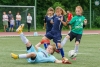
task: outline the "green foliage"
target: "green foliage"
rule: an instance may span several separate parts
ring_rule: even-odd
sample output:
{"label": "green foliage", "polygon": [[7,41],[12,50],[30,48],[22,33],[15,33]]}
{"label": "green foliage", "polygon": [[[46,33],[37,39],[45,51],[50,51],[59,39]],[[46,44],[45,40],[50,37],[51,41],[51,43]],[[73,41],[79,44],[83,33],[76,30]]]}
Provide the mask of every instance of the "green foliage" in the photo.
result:
{"label": "green foliage", "polygon": [[66,9],[65,8],[60,2],[55,2],[53,5],[54,10],[57,6],[64,8],[62,9]]}
{"label": "green foliage", "polygon": [[[87,15],[85,15],[88,21],[90,19],[89,16],[89,8],[90,10],[89,5],[89,1],[91,0],[0,0],[0,4],[3,5],[21,5],[30,6],[34,6],[35,5],[35,1],[38,1],[36,2],[37,6],[37,9],[36,7],[37,11],[36,10],[37,14],[37,20],[36,18],[37,22],[37,27],[42,27],[44,22],[43,20],[45,15],[48,8],[51,7],[56,8],[54,7],[59,6],[65,9],[66,11],[69,10],[73,13],[74,16],[75,14],[75,8],[77,5],[81,5],[84,11],[84,12],[88,11]],[[94,0],[92,0],[92,11],[95,11],[95,13],[98,13],[97,16],[100,15],[99,13],[100,11],[100,7],[99,6],[95,6],[94,2],[96,1]],[[94,25],[95,26],[97,25],[93,24],[92,23],[92,27]],[[93,20],[91,21],[97,20],[94,18],[91,19],[95,19]],[[4,8],[0,9],[1,10]],[[6,9],[5,11],[7,11]]]}
{"label": "green foliage", "polygon": [[94,22],[95,27],[100,28],[100,16],[97,16]]}

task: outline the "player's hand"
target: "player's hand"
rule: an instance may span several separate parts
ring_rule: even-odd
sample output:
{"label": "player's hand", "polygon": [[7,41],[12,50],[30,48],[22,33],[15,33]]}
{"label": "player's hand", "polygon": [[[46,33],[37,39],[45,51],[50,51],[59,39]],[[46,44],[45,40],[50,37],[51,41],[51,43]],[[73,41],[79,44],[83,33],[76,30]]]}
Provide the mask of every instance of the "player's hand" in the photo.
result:
{"label": "player's hand", "polygon": [[54,23],[52,18],[50,22],[52,25]]}
{"label": "player's hand", "polygon": [[61,23],[63,20],[63,15],[60,19]]}
{"label": "player's hand", "polygon": [[71,64],[71,62],[67,60],[62,60],[62,63],[65,64]]}
{"label": "player's hand", "polygon": [[87,23],[87,19],[85,19],[84,22],[85,26]]}

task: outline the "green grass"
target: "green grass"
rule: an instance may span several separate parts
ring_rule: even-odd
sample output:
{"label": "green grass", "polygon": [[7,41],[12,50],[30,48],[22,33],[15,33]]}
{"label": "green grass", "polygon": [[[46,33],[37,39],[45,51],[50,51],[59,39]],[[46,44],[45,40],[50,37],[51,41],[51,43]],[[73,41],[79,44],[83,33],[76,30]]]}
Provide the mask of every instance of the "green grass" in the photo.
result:
{"label": "green grass", "polygon": [[[79,47],[79,54],[77,55],[77,59],[78,60],[74,61],[69,58],[69,60],[73,63],[69,65],[67,64],[58,64],[50,63],[46,63],[32,64],[28,63],[26,59],[21,59],[15,60],[10,57],[10,53],[12,53],[12,52],[17,54],[26,53],[25,51],[17,51],[20,50],[25,50],[26,48],[25,46],[19,37],[0,37],[0,67],[100,67],[100,35],[83,35],[83,39],[82,37],[81,43]],[[68,51],[74,49],[74,40],[71,42],[68,41],[66,45],[64,46],[65,56],[68,57],[67,54]],[[30,36],[32,37],[27,37],[32,43],[34,45],[36,44],[41,40],[42,36],[37,36],[39,37]],[[61,59],[61,55],[56,53],[54,55],[59,59]]]}

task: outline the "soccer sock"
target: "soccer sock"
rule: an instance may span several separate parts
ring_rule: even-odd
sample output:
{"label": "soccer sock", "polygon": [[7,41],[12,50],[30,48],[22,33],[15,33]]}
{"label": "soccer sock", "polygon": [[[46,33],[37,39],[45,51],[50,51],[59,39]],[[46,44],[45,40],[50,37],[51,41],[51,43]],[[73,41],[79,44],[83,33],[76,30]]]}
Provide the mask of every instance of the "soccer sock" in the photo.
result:
{"label": "soccer sock", "polygon": [[79,46],[77,45],[76,44],[74,49],[76,54],[78,51]]}
{"label": "soccer sock", "polygon": [[26,47],[28,51],[32,46],[32,45],[28,47]]}
{"label": "soccer sock", "polygon": [[21,58],[27,58],[27,54],[19,54],[18,57]]}
{"label": "soccer sock", "polygon": [[61,48],[59,49],[61,54],[62,58],[64,57],[64,53],[63,48]]}
{"label": "soccer sock", "polygon": [[65,45],[68,39],[65,37],[61,43],[62,47]]}
{"label": "soccer sock", "polygon": [[46,43],[44,43],[45,50],[47,48],[48,44]]}
{"label": "soccer sock", "polygon": [[27,44],[29,41],[23,33],[21,33],[20,36],[21,40],[25,43],[23,44]]}

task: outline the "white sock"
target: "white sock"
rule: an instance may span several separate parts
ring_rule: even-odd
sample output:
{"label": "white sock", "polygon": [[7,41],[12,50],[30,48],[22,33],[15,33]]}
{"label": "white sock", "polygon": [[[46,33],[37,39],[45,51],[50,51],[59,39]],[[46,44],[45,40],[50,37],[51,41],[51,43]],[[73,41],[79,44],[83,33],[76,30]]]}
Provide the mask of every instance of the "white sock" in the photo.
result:
{"label": "white sock", "polygon": [[76,54],[78,51],[79,45],[75,45],[75,48],[74,49]]}
{"label": "white sock", "polygon": [[21,40],[25,43],[23,44],[27,44],[29,41],[23,33],[21,33],[20,36]]}
{"label": "white sock", "polygon": [[27,58],[27,54],[19,54],[19,56],[18,54],[19,58]]}
{"label": "white sock", "polygon": [[68,39],[65,37],[61,43],[62,47],[65,45]]}

